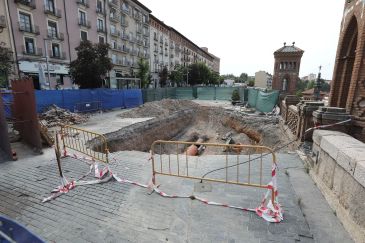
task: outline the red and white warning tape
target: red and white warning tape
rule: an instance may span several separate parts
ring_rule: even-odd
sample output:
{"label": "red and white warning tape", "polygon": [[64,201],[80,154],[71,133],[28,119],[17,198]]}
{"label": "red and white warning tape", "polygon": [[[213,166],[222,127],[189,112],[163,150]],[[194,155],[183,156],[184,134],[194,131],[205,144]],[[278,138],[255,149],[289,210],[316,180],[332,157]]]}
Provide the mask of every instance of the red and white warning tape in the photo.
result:
{"label": "red and white warning tape", "polygon": [[[194,200],[196,200],[208,205],[219,206],[247,211],[254,212],[260,217],[269,222],[277,223],[283,221],[283,211],[277,200],[278,195],[276,173],[277,169],[276,165],[273,165],[272,170],[272,180],[268,186],[268,190],[263,199],[260,206],[254,209],[247,208],[225,204],[207,200],[193,195],[188,196],[186,195],[178,195],[168,194],[164,192],[151,182],[147,184],[143,184],[118,177],[117,174],[113,173],[107,165],[100,170],[99,165],[94,159],[77,156],[76,154],[70,155],[65,152],[63,155],[77,159],[86,161],[90,166],[89,172],[77,180],[69,181],[65,178],[61,178],[61,185],[52,191],[52,195],[42,200],[42,202],[47,202],[56,198],[68,192],[78,186],[102,183],[109,181],[113,178],[120,183],[126,183],[145,188],[160,195],[160,196],[168,198],[188,198]],[[91,173],[94,168],[96,180],[86,181],[81,180]],[[265,204],[273,187],[274,189],[276,201],[274,203],[270,200]]]}

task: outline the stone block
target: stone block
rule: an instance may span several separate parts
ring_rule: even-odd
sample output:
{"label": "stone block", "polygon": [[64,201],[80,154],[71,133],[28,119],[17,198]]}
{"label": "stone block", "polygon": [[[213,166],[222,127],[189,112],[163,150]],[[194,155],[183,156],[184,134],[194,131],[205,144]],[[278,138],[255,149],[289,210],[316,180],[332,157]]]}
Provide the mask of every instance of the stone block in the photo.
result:
{"label": "stone block", "polygon": [[336,166],[334,174],[333,182],[333,186],[332,190],[334,194],[335,194],[337,198],[339,198],[342,192],[343,188],[343,179],[346,173],[344,169],[340,166]]}
{"label": "stone block", "polygon": [[343,169],[352,175],[354,175],[355,170],[357,162],[363,160],[365,160],[365,148],[359,148],[355,147],[353,148],[340,148],[338,153],[337,162]]}
{"label": "stone block", "polygon": [[357,162],[356,168],[355,169],[354,176],[355,180],[359,183],[364,187],[365,187],[365,158],[362,158],[362,160]]}
{"label": "stone block", "polygon": [[348,137],[349,135],[340,132],[328,130],[315,130],[313,134],[313,142],[319,145],[321,144],[322,137],[329,136],[346,136]]}
{"label": "stone block", "polygon": [[322,150],[320,153],[319,157],[319,161],[317,167],[315,170],[318,175],[322,180],[328,188],[332,189],[333,187],[333,180],[336,164],[335,160],[328,154]]}
{"label": "stone block", "polygon": [[338,155],[338,151],[341,149],[346,148],[363,148],[365,151],[365,144],[349,136],[325,136],[324,138],[323,136],[320,145],[323,150],[329,154],[332,158],[336,160]]}

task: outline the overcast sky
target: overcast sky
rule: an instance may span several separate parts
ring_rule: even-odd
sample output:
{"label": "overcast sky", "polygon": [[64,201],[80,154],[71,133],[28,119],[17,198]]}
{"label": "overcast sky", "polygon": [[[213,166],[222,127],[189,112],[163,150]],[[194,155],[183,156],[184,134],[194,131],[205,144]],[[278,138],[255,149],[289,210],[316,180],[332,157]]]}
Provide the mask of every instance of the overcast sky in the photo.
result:
{"label": "overcast sky", "polygon": [[344,0],[223,0],[139,0],[151,10],[152,14],[177,30],[199,46],[207,46],[210,52],[221,58],[220,74],[227,74],[232,73],[239,76],[243,71],[253,76],[256,71],[262,70],[272,73],[274,63],[273,52],[283,46],[283,42],[290,44],[295,41],[297,46],[305,51],[301,64],[300,76],[318,72],[318,66],[322,65],[322,77],[326,79],[332,78],[334,64],[344,4]]}

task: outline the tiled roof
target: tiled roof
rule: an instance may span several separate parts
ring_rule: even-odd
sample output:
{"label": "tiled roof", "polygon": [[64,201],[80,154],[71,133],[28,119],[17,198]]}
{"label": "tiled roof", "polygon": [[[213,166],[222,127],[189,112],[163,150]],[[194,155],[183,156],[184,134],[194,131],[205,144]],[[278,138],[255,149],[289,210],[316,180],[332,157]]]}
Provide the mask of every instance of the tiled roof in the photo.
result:
{"label": "tiled roof", "polygon": [[290,46],[286,46],[286,45],[276,51],[277,52],[293,53],[298,52],[305,52],[299,48],[294,46],[295,45]]}

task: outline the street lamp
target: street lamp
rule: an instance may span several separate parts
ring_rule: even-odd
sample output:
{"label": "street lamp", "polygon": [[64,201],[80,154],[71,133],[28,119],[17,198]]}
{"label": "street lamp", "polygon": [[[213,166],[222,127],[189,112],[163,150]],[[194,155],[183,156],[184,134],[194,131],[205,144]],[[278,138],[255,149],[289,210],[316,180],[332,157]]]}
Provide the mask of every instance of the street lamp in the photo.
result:
{"label": "street lamp", "polygon": [[320,96],[321,80],[321,70],[322,66],[319,66],[319,71],[317,79],[315,85],[314,90],[314,94],[313,92],[315,100],[318,101],[322,98]]}
{"label": "street lamp", "polygon": [[48,49],[47,45],[47,41],[52,39],[45,38],[44,40],[45,54],[46,63],[47,75],[49,86],[50,91],[51,89],[51,82],[50,78],[49,63]]}

